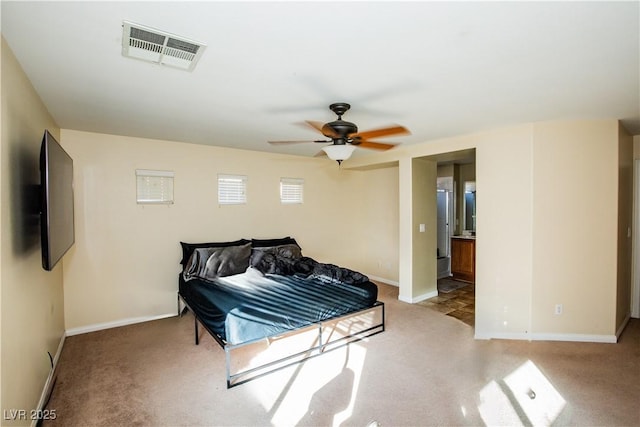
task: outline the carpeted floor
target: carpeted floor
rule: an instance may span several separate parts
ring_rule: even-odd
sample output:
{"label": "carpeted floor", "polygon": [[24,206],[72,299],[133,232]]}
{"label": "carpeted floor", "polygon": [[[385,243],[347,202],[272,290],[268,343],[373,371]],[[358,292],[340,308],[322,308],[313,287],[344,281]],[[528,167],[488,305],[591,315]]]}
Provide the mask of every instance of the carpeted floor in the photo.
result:
{"label": "carpeted floor", "polygon": [[398,288],[380,284],[380,297],[386,304],[387,330],[381,334],[229,390],[225,388],[224,353],[210,337],[203,333],[200,346],[193,344],[193,319],[190,313],[181,318],[171,318],[70,337],[66,340],[59,365],[57,382],[47,409],[56,410],[57,419],[44,424],[51,426],[251,426],[336,425],[365,426],[375,420],[383,426],[455,425],[545,425],[640,426],[640,321],[633,318],[617,344],[474,340],[472,327],[417,304],[408,304],[398,301]]}

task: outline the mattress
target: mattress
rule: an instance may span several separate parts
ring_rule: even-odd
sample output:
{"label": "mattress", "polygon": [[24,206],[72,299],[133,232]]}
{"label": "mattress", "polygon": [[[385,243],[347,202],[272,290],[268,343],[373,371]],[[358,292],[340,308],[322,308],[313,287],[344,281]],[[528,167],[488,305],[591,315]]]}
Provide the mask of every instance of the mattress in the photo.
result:
{"label": "mattress", "polygon": [[244,273],[212,280],[194,279],[186,281],[181,273],[179,279],[179,294],[208,330],[230,344],[238,344],[276,335],[292,330],[368,308],[373,306],[377,299],[377,286],[370,282],[358,284],[346,284],[337,282],[327,283],[310,277],[274,275],[270,274],[264,275],[251,269]]}

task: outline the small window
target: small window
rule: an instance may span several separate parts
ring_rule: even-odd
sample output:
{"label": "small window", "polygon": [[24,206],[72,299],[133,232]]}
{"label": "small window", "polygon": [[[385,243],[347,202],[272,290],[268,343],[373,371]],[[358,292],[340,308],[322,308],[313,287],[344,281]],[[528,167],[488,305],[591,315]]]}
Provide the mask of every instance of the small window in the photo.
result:
{"label": "small window", "polygon": [[280,195],[281,203],[286,204],[303,204],[303,198],[304,180],[297,178],[281,178],[280,183]]}
{"label": "small window", "polygon": [[247,177],[240,175],[226,175],[218,174],[218,202],[220,205],[239,204],[246,204],[247,202],[246,192],[247,184]]}
{"label": "small window", "polygon": [[146,170],[136,170],[137,186],[137,204],[173,204],[174,200],[174,172],[170,171]]}

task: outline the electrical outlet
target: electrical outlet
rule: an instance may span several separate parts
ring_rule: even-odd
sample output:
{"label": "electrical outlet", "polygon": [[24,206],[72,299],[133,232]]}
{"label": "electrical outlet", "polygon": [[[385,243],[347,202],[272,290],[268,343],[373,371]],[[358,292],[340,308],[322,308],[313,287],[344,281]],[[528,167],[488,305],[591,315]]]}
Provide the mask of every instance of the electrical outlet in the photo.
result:
{"label": "electrical outlet", "polygon": [[555,307],[555,315],[561,315],[563,312],[563,305],[561,304],[556,304]]}

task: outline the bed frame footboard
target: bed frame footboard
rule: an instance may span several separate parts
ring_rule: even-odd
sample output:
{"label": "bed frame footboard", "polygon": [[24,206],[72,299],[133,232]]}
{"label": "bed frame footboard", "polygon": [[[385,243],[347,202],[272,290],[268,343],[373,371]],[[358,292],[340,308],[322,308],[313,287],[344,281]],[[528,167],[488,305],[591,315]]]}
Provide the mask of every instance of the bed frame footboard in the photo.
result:
{"label": "bed frame footboard", "polygon": [[[385,330],[385,307],[383,302],[378,301],[371,307],[288,331],[275,335],[237,344],[230,344],[207,327],[178,292],[178,304],[180,316],[187,308],[194,316],[195,345],[199,344],[199,323],[209,333],[225,352],[226,386],[231,388],[293,365],[380,333]],[[185,310],[180,310],[180,301],[184,304]],[[256,357],[257,354],[265,357]]]}

